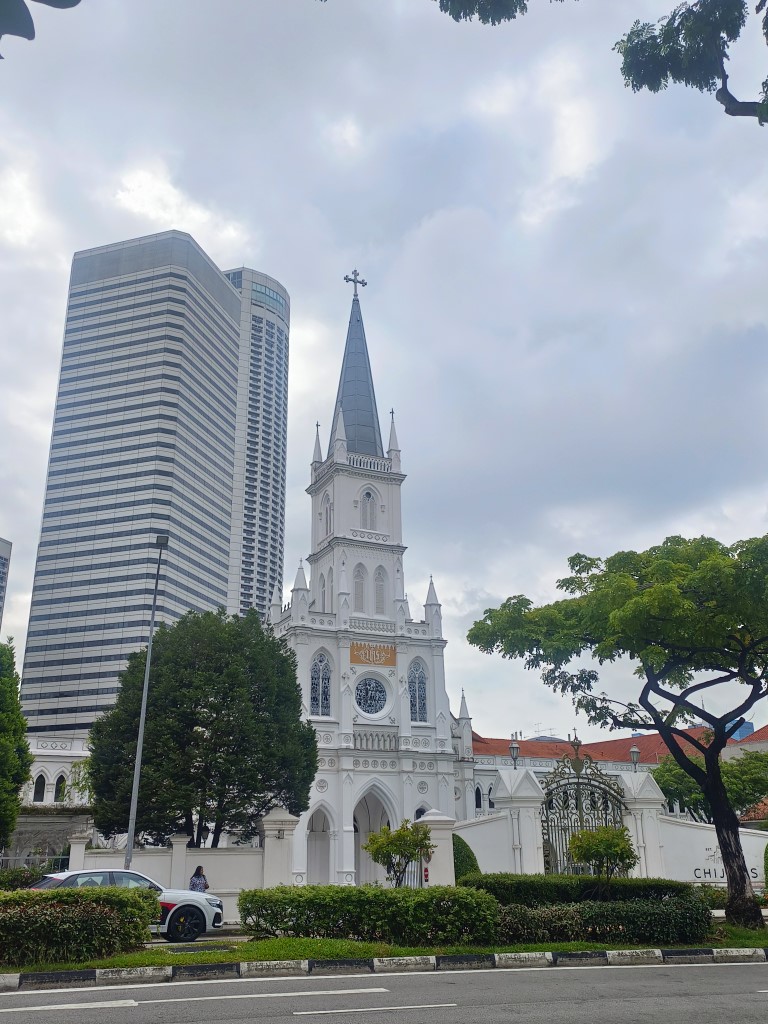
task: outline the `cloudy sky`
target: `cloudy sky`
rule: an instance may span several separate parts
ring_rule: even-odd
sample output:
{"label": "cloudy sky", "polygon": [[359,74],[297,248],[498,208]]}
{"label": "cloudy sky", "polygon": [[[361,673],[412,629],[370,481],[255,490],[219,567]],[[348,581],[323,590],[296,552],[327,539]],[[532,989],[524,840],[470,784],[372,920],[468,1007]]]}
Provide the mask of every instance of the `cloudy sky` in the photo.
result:
{"label": "cloudy sky", "polygon": [[[172,227],[189,231],[221,267],[249,264],[280,279],[292,296],[286,586],[309,545],[308,479],[316,419],[327,437],[351,298],[342,276],[357,266],[368,280],[363,309],[380,411],[394,406],[407,480],[403,491],[407,590],[416,614],[433,572],[446,623],[448,688],[456,709],[464,686],[476,728],[488,735],[569,731],[574,710],[519,666],[475,652],[463,636],[483,610],[516,593],[549,600],[568,555],[651,545],[670,533],[711,534],[727,542],[768,531],[765,437],[768,432],[767,137],[751,119],[728,119],[713,99],[678,87],[657,97],[625,90],[612,44],[636,17],[653,21],[668,9],[666,0],[594,0],[570,4],[537,3],[520,22],[496,28],[453,23],[428,0],[87,0],[63,13],[33,3],[38,39],[2,39],[0,70],[0,534],[15,544],[3,628],[23,651],[59,362],[69,265],[73,251]],[[735,50],[730,87],[742,99],[757,96],[765,55],[756,35]],[[610,685],[632,693],[627,670],[614,668]]]}

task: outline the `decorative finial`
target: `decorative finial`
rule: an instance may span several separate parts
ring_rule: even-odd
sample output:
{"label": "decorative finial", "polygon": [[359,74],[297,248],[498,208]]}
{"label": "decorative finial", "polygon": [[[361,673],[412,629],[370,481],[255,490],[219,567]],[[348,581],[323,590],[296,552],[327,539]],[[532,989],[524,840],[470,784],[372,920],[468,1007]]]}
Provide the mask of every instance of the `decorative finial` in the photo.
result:
{"label": "decorative finial", "polygon": [[359,276],[356,267],[351,275],[345,275],[344,280],[347,283],[353,283],[354,287],[354,298],[358,297],[358,284],[362,287],[367,286],[367,282]]}
{"label": "decorative finial", "polygon": [[391,409],[390,410],[390,415],[393,421],[394,417],[394,408],[393,408]]}

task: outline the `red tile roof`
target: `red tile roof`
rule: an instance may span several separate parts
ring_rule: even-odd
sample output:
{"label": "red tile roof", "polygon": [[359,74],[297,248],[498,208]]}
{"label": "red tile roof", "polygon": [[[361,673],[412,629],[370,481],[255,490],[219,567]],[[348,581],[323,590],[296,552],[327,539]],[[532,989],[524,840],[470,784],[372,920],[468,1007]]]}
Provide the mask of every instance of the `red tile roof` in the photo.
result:
{"label": "red tile roof", "polygon": [[[597,761],[631,762],[630,749],[633,745],[637,746],[640,752],[639,762],[645,764],[657,764],[670,753],[659,733],[654,732],[638,736],[602,740],[584,743],[581,749],[582,754],[588,754]],[[520,757],[533,757],[556,758],[573,751],[570,743],[541,740],[520,740]],[[509,756],[509,739],[484,738],[473,732],[473,747],[476,756],[491,755]],[[685,731],[701,742],[708,731],[705,727],[697,727]],[[690,747],[690,753],[697,753],[694,747]],[[684,747],[689,747],[685,742]]]}
{"label": "red tile roof", "polygon": [[747,736],[743,739],[735,742],[742,744],[758,741],[764,742],[768,741],[768,725],[767,725]]}
{"label": "red tile roof", "polygon": [[768,820],[768,797],[759,803],[748,809],[739,819],[743,822],[751,822]]}

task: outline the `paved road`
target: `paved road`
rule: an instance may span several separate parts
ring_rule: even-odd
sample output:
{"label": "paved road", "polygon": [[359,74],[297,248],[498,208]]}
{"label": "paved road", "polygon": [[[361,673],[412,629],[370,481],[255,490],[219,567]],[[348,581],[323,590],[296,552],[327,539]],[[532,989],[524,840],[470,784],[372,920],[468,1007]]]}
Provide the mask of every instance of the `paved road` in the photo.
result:
{"label": "paved road", "polygon": [[0,995],[0,1024],[60,1024],[238,1024],[245,1021],[269,1024],[508,1024],[650,1024],[673,1020],[710,1024],[737,1021],[741,1024],[765,1024],[768,1019],[768,964],[754,965],[575,968],[438,972],[401,975],[310,976],[306,978],[158,984],[11,993]]}

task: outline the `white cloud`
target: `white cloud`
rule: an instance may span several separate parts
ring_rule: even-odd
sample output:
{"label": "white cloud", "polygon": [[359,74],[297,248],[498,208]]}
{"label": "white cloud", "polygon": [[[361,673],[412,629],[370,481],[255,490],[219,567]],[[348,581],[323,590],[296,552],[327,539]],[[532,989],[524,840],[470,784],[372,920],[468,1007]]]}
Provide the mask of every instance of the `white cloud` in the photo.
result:
{"label": "white cloud", "polygon": [[351,116],[347,116],[332,123],[327,130],[327,136],[336,154],[344,156],[356,155],[360,153],[363,147],[363,138],[361,128],[357,120]]}
{"label": "white cloud", "polygon": [[141,218],[148,228],[163,229],[175,228],[189,232],[224,265],[230,262],[241,264],[244,250],[252,247],[250,232],[245,224],[220,213],[187,195],[173,183],[169,170],[161,160],[155,160],[122,172],[118,186],[112,197],[117,206]]}

